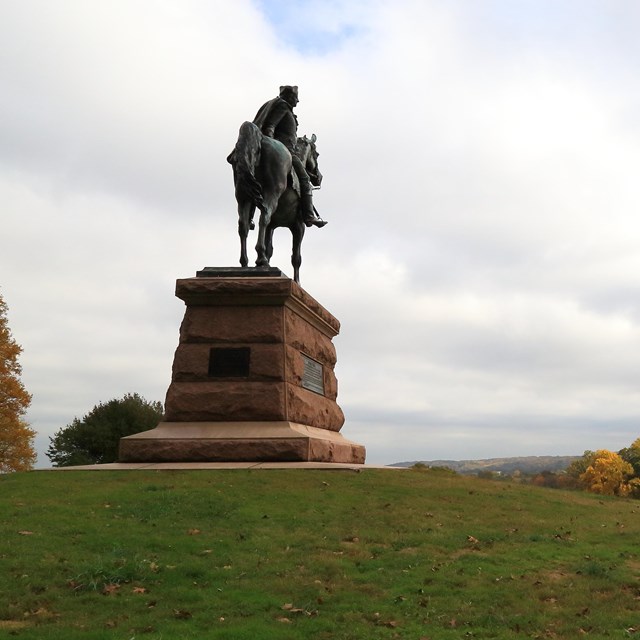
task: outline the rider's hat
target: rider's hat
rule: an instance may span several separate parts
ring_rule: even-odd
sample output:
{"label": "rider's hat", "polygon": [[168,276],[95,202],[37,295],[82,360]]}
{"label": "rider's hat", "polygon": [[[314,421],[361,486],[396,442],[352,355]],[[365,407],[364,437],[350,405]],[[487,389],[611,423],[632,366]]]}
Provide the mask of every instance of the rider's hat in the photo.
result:
{"label": "rider's hat", "polygon": [[298,95],[298,86],[297,86],[283,85],[285,86],[280,86],[280,96],[288,95],[292,95],[296,97],[297,99]]}

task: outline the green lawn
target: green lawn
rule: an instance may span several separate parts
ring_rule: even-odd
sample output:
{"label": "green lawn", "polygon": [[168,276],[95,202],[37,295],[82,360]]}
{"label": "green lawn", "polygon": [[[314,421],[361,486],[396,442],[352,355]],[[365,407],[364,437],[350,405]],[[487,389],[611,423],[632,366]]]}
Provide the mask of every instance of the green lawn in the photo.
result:
{"label": "green lawn", "polygon": [[230,471],[41,471],[0,476],[0,638],[82,640],[279,639],[319,639],[580,638],[626,638],[640,632],[640,502],[463,477],[439,471],[385,471],[234,470]]}

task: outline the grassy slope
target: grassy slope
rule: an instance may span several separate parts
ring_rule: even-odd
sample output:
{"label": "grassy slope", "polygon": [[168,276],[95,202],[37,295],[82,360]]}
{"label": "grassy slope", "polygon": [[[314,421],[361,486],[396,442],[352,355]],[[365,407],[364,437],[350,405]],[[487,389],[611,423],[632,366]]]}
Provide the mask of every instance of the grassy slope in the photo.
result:
{"label": "grassy slope", "polygon": [[437,471],[374,471],[355,472],[237,470],[177,472],[38,472],[0,476],[0,638],[45,639],[120,639],[179,640],[185,638],[272,639],[370,639],[525,638],[628,637],[632,628],[640,628],[640,503],[460,477]]}

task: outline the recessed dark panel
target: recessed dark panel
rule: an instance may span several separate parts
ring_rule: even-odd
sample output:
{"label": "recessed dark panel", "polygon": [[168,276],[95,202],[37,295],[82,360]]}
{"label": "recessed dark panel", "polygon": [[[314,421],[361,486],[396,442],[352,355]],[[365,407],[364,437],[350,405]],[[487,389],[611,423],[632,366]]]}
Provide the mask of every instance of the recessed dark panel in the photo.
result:
{"label": "recessed dark panel", "polygon": [[250,368],[250,347],[241,347],[239,348],[211,348],[210,353],[208,373],[210,377],[248,377]]}

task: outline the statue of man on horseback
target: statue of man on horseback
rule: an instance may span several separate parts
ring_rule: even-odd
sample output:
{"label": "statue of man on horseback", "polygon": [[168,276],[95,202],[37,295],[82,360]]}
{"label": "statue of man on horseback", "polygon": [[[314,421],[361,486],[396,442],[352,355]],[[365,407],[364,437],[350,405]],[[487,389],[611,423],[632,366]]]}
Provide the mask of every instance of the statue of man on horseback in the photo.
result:
{"label": "statue of man on horseback", "polygon": [[245,122],[241,125],[236,146],[227,159],[233,168],[236,200],[238,204],[238,230],[241,242],[240,264],[244,267],[248,266],[246,242],[249,231],[254,228],[253,218],[256,207],[260,212],[256,250],[257,254],[256,267],[267,267],[273,251],[272,239],[275,228],[286,227],[290,229],[293,239],[292,264],[294,268],[294,280],[299,283],[299,270],[301,262],[301,245],[306,226],[324,227],[327,223],[318,216],[312,201],[312,185],[318,189],[322,181],[322,175],[318,167],[315,134],[310,138],[297,136],[297,119],[293,111],[298,102],[298,87],[286,85],[281,87],[279,96],[265,103],[258,112],[253,122]]}
{"label": "statue of man on horseback", "polygon": [[313,225],[321,228],[328,223],[318,216],[313,205],[312,196],[312,189],[309,177],[300,159],[295,152],[297,141],[297,134],[298,120],[292,109],[299,103],[297,86],[284,85],[280,87],[279,96],[265,103],[259,110],[253,121],[260,129],[263,134],[282,142],[292,155],[293,167],[300,183],[301,213],[306,226],[309,227]]}

